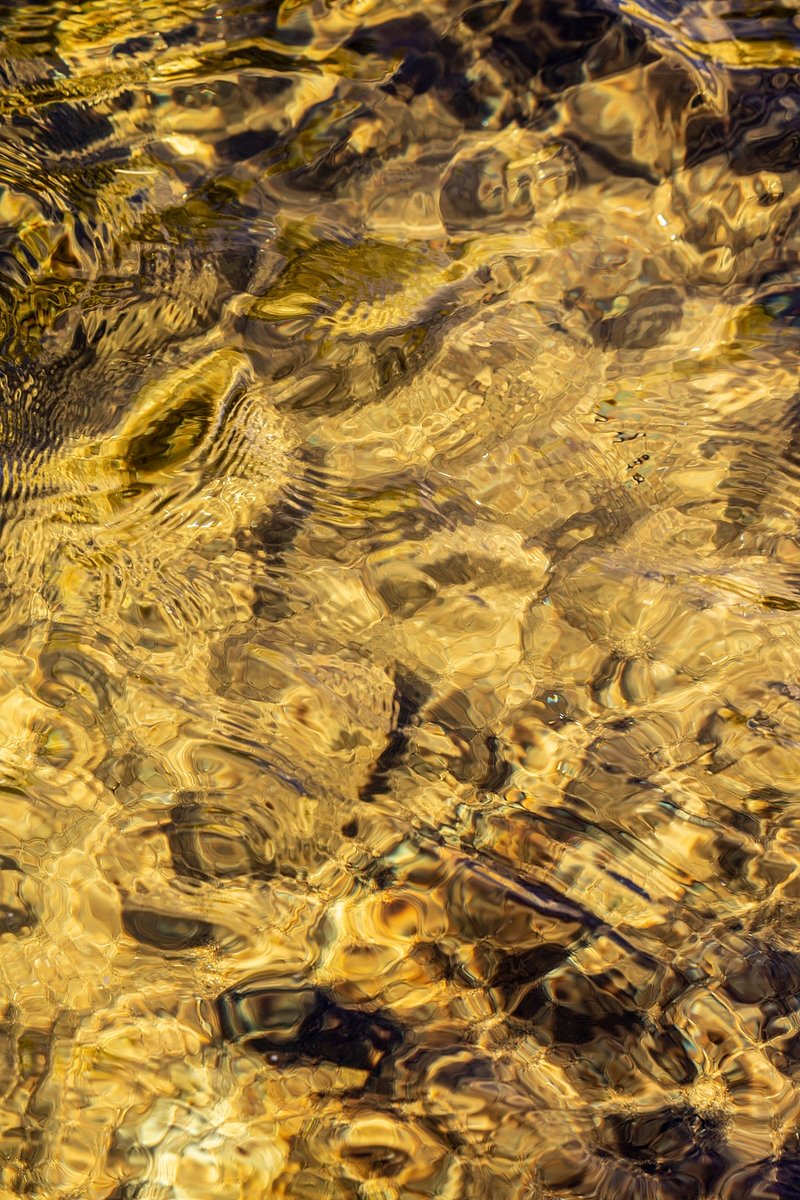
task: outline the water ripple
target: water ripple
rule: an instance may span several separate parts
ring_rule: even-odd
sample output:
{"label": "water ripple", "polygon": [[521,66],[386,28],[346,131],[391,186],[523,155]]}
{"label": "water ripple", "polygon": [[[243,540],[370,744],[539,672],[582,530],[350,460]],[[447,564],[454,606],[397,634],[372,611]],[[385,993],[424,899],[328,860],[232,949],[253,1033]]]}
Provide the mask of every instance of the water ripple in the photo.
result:
{"label": "water ripple", "polygon": [[797,18],[792,5],[669,0],[290,3],[54,3],[3,5],[0,26],[0,1196],[58,1200],[191,1200],[267,1195],[283,1200],[786,1200],[798,1180],[797,771],[800,751],[797,332]]}

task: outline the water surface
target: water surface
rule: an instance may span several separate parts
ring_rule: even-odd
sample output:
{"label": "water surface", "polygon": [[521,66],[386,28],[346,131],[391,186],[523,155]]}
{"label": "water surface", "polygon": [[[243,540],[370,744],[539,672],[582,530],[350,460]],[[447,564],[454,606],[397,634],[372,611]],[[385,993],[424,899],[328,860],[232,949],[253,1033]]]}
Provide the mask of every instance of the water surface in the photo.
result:
{"label": "water surface", "polygon": [[757,0],[427,0],[6,3],[0,26],[0,1196],[55,1200],[781,1200],[800,1195],[800,398],[799,389],[800,7]]}

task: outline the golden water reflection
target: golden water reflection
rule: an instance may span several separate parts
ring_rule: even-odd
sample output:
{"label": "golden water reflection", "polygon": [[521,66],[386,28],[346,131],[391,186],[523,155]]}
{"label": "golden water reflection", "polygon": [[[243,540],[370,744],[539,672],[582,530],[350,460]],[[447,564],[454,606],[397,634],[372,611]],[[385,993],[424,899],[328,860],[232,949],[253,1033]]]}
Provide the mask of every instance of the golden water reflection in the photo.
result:
{"label": "golden water reflection", "polygon": [[56,1200],[751,1200],[791,1200],[800,1187],[800,547],[800,410],[797,397],[800,86],[796,5],[659,0],[447,2],[58,2],[0,7],[0,273],[2,530],[0,534],[0,1196]]}

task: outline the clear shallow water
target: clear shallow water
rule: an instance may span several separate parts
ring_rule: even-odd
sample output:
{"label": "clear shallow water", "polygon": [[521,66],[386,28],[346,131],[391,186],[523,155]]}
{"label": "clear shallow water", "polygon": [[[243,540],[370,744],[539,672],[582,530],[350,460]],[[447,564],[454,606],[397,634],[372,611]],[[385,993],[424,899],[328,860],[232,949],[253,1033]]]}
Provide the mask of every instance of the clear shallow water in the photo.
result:
{"label": "clear shallow water", "polygon": [[0,1188],[4,1197],[137,1200],[261,1197],[370,1200],[788,1200],[800,1190],[798,772],[800,757],[800,619],[798,339],[798,10],[794,4],[388,4],[4,4],[0,10],[0,270],[2,529],[0,536]]}

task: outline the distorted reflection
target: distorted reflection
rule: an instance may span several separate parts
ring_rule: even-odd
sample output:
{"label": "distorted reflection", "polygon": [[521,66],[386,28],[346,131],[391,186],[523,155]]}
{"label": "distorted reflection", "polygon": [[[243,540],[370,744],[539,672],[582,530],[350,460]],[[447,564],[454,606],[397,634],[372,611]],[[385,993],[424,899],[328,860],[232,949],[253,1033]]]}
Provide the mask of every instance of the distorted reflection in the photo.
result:
{"label": "distorted reflection", "polygon": [[0,7],[0,1109],[0,1196],[51,1200],[789,1200],[800,1188],[800,405],[799,390],[800,9],[756,0],[216,0],[11,0]]}

